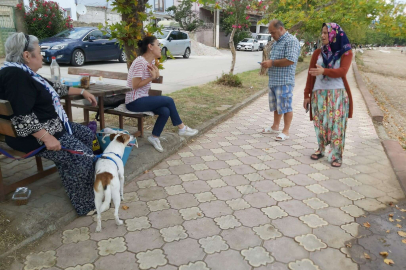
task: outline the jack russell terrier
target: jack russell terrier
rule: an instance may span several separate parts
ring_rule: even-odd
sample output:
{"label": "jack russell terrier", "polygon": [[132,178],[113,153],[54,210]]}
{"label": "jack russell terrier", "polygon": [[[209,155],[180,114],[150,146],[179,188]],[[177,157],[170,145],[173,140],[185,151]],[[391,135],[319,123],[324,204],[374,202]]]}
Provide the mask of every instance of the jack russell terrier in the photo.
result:
{"label": "jack russell terrier", "polygon": [[103,154],[97,161],[95,169],[95,181],[94,185],[95,203],[97,214],[97,223],[96,232],[101,232],[101,213],[109,209],[112,198],[115,208],[115,213],[114,211],[115,220],[117,225],[121,225],[124,223],[119,219],[118,212],[120,204],[120,196],[123,201],[124,175],[124,166],[122,160],[125,148],[132,139],[132,136],[125,134],[110,134],[110,142]]}

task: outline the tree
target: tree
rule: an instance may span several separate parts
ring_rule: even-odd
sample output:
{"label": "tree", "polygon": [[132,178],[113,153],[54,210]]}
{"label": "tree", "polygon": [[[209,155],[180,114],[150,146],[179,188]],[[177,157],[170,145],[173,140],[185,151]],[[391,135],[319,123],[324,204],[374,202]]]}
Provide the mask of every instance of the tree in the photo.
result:
{"label": "tree", "polygon": [[171,11],[175,14],[172,16],[175,20],[175,21],[179,22],[180,26],[187,31],[191,31],[195,30],[200,26],[203,24],[203,20],[202,20],[198,18],[198,14],[196,12],[192,11],[192,6],[195,1],[189,0],[183,0],[180,4],[179,6],[172,6],[166,9],[166,11],[170,12]]}

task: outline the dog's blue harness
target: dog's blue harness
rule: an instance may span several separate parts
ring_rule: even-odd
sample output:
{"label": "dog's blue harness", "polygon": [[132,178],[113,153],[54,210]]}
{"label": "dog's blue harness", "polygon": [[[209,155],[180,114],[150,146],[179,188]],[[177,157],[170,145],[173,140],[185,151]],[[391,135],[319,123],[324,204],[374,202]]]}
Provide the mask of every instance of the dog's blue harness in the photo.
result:
{"label": "dog's blue harness", "polygon": [[93,161],[96,162],[99,158],[103,159],[107,159],[113,161],[117,167],[117,170],[119,170],[119,166],[118,165],[114,159],[108,156],[103,156],[106,154],[113,154],[119,158],[122,159],[118,154],[111,152],[109,153],[104,153],[99,155],[95,155]]}

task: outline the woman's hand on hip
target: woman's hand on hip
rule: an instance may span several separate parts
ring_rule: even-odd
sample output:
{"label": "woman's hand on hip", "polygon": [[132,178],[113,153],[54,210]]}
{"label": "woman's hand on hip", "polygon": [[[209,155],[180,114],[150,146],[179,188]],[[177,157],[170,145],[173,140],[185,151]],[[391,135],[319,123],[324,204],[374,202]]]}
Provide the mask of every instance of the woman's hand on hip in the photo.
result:
{"label": "woman's hand on hip", "polygon": [[324,68],[321,66],[316,64],[316,68],[310,68],[309,73],[310,75],[315,76],[323,75],[324,73]]}
{"label": "woman's hand on hip", "polygon": [[90,102],[91,102],[92,106],[97,106],[97,101],[94,95],[85,90],[83,93],[83,97]]}
{"label": "woman's hand on hip", "polygon": [[309,105],[310,103],[310,98],[305,98],[303,104],[304,109],[308,110],[307,109],[307,106],[311,106]]}
{"label": "woman's hand on hip", "polygon": [[61,150],[61,145],[60,143],[55,137],[50,134],[46,134],[42,140],[44,143],[47,149],[48,150],[53,151],[57,151]]}

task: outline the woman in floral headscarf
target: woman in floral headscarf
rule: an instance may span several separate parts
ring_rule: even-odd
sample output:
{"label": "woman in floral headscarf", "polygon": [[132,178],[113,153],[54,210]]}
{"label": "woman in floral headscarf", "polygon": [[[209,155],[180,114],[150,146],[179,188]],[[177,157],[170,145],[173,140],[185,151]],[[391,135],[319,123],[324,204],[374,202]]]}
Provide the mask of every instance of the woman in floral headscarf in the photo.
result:
{"label": "woman in floral headscarf", "polygon": [[335,23],[324,23],[322,27],[321,40],[322,38],[322,48],[317,50],[313,53],[309,68],[309,72],[305,89],[304,90],[304,108],[307,109],[310,105],[310,120],[313,120],[318,141],[319,148],[315,153],[311,155],[311,159],[316,160],[322,158],[325,154],[325,146],[330,145],[331,150],[329,154],[328,159],[333,167],[340,167],[342,163],[342,159],[345,141],[345,135],[347,124],[347,119],[352,117],[353,107],[351,92],[348,83],[346,79],[346,75],[351,64],[353,55],[351,49],[351,45],[346,35],[340,26]]}

